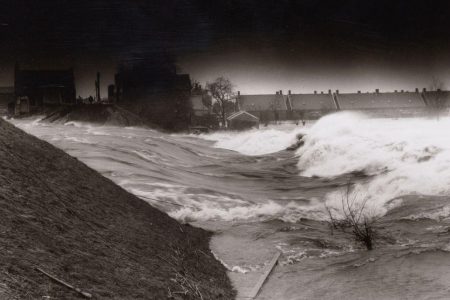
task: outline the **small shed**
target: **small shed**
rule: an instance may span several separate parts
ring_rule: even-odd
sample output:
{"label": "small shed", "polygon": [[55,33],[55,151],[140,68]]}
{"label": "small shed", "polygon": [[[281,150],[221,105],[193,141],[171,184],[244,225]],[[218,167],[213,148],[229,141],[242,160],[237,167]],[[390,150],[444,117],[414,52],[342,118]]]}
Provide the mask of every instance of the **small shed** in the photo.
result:
{"label": "small shed", "polygon": [[237,130],[241,130],[248,129],[254,127],[259,128],[259,118],[245,111],[240,111],[231,115],[227,118],[228,126],[229,129]]}

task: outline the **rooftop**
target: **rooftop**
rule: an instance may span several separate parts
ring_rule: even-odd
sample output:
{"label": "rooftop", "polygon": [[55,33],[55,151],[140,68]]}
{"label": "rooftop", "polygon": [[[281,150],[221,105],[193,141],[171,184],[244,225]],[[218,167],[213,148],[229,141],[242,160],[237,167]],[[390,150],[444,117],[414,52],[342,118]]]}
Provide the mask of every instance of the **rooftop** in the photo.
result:
{"label": "rooftop", "polygon": [[394,92],[382,93],[376,92],[374,93],[354,93],[336,94],[339,105],[341,109],[372,109],[397,108],[417,108],[426,107],[420,93],[416,92]]}
{"label": "rooftop", "polygon": [[241,110],[252,111],[257,111],[276,110],[285,111],[287,110],[285,96],[281,94],[266,94],[264,95],[238,95],[239,106]]}
{"label": "rooftop", "polygon": [[313,94],[290,94],[289,97],[291,105],[293,110],[333,110],[337,109],[335,104],[331,93],[315,93]]}

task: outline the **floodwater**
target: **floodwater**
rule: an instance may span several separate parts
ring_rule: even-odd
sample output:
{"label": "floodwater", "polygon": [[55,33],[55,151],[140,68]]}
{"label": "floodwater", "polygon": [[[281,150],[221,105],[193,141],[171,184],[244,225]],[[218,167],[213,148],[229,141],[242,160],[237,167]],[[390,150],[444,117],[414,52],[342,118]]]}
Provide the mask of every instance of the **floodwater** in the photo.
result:
{"label": "floodwater", "polygon": [[[247,295],[274,254],[281,250],[281,259],[256,299],[450,299],[450,119],[370,119],[356,113],[337,113],[323,118],[305,127],[286,124],[241,132],[221,132],[196,136],[167,134],[144,128],[121,128],[71,122],[64,124],[47,124],[32,120],[11,120],[16,126],[62,149],[147,202],[175,218],[217,232],[211,243],[212,252],[230,269],[229,275],[243,299]],[[338,217],[342,214],[342,201],[349,186],[350,196],[356,204],[366,201],[363,214],[376,220],[374,250],[368,251],[352,237],[351,231],[330,230],[325,205]],[[296,142],[297,134],[304,134],[304,146],[294,151],[284,150]]]}

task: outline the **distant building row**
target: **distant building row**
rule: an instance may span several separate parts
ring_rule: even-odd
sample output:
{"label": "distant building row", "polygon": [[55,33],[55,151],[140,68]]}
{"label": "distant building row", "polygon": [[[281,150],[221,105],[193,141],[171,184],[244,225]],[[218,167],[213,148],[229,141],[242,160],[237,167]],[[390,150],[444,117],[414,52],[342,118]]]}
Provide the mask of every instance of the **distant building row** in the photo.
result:
{"label": "distant building row", "polygon": [[[232,105],[227,109],[228,117],[236,112],[245,111],[258,118],[261,123],[279,120],[291,120],[316,119],[326,114],[334,111],[345,110],[363,111],[370,114],[389,117],[412,116],[420,115],[429,108],[435,105],[437,100],[444,107],[450,107],[450,92],[438,90],[434,91],[421,90],[409,91],[381,92],[377,89],[373,92],[342,93],[338,91],[316,92],[308,94],[294,94],[289,91],[286,95],[280,90],[273,94],[257,95],[245,95],[238,92]],[[191,86],[189,75],[172,72],[167,72],[165,76],[144,77],[146,70],[123,69],[115,76],[115,84],[108,87],[108,101],[120,104],[139,100],[148,101],[150,106],[155,110],[156,106],[168,106],[167,102],[160,103],[159,99],[165,99],[159,95],[168,90],[181,97],[177,101],[187,101],[182,99],[191,99],[186,104],[192,110],[191,121],[200,124],[202,120],[214,121],[213,102],[207,92],[198,85]],[[0,109],[8,104],[11,112],[15,114],[28,113],[44,105],[71,105],[77,103],[73,69],[61,70],[22,70],[17,65],[15,71],[15,78],[14,87],[6,88],[0,88]],[[166,112],[161,109],[160,118],[167,118]],[[174,103],[174,109],[178,111],[181,107],[178,103]],[[237,116],[253,119],[246,114]]]}
{"label": "distant building row", "polygon": [[[283,94],[281,90],[273,94],[255,95],[244,95],[239,92],[237,93],[235,105],[235,111],[245,111],[257,117],[262,122],[281,120],[287,120],[316,119],[328,113],[341,110],[362,111],[375,116],[392,117],[409,117],[422,115],[437,99],[444,108],[450,106],[450,92],[441,90],[433,91],[421,90],[417,89],[413,92],[409,91],[381,92],[378,89],[373,92],[362,93],[359,91],[356,93],[340,93],[339,91],[317,92],[309,94],[294,94],[290,92]],[[210,109],[203,104],[201,97],[197,96],[196,98],[192,98],[195,115],[201,115],[208,114]]]}

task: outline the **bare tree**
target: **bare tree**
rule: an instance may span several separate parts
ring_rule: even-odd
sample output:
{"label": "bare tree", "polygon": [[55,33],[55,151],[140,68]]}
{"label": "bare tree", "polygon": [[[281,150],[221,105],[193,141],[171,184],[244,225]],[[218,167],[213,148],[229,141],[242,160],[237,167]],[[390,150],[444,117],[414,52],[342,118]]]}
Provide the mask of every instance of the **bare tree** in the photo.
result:
{"label": "bare tree", "polygon": [[221,119],[222,123],[222,127],[226,127],[226,115],[230,108],[232,103],[235,99],[234,87],[230,80],[224,77],[218,77],[215,81],[207,84],[207,88],[213,97],[216,101],[217,105],[216,104],[217,112]]}
{"label": "bare tree", "polygon": [[[325,209],[328,214],[331,231],[333,235],[333,230],[340,230],[345,233],[350,233],[354,237],[356,241],[364,245],[367,250],[372,250],[374,241],[376,234],[374,227],[378,221],[378,218],[373,215],[370,215],[366,210],[366,206],[368,199],[367,197],[359,200],[357,193],[351,193],[351,184],[348,182],[345,192],[341,198],[341,215],[339,216],[333,214],[333,209],[325,204]],[[347,228],[351,230],[351,232],[347,232]]]}
{"label": "bare tree", "polygon": [[435,77],[433,77],[429,89],[431,90],[424,96],[426,96],[427,104],[432,114],[436,116],[437,120],[439,120],[440,115],[446,108],[447,104],[447,100],[443,92],[442,92],[444,85],[442,81]]}

